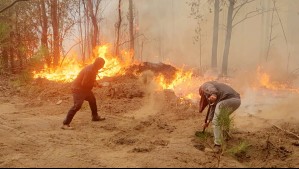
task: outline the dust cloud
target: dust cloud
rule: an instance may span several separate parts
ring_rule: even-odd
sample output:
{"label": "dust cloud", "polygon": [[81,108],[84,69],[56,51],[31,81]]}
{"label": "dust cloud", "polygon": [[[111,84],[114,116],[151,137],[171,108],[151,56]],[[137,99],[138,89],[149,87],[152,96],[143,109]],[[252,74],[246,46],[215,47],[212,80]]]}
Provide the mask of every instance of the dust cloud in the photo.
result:
{"label": "dust cloud", "polygon": [[155,83],[154,78],[154,74],[152,71],[148,70],[140,74],[138,81],[140,84],[144,93],[144,97],[142,101],[142,107],[139,109],[133,112],[129,113],[129,117],[130,116],[134,117],[134,119],[146,119],[157,114],[163,107],[165,103],[164,102],[164,97],[163,93],[159,92],[155,92],[159,90],[159,86]]}
{"label": "dust cloud", "polygon": [[258,90],[250,88],[247,88],[243,93],[241,100],[243,101],[240,107],[234,114],[234,119],[236,127],[246,130],[258,130],[263,128],[267,128],[273,125],[278,125],[286,123],[298,123],[299,119],[299,108],[298,101],[299,97],[297,93],[281,92],[276,92],[264,90]]}

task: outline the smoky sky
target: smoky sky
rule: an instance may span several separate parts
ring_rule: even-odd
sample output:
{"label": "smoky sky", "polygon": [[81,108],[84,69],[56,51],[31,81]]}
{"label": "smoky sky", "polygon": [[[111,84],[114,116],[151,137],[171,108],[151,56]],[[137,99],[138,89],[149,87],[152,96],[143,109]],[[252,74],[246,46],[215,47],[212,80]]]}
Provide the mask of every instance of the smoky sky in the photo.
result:
{"label": "smoky sky", "polygon": [[[202,33],[201,40],[201,46],[198,41],[194,41],[195,31],[197,26],[196,21],[190,14],[191,9],[186,0],[133,0],[134,4],[135,26],[139,28],[136,32],[135,51],[136,59],[144,61],[171,63],[180,66],[199,67],[201,62],[201,67],[209,67],[211,63],[211,56],[213,24],[213,2],[206,0],[202,0],[200,6],[200,11],[204,19],[200,24]],[[252,69],[259,65],[271,65],[275,67],[279,70],[284,70],[287,66],[287,60],[289,57],[289,69],[292,70],[299,68],[299,32],[299,8],[299,1],[295,0],[285,0],[283,1],[277,1],[276,6],[279,14],[280,20],[275,12],[273,16],[271,11],[266,12],[245,20],[233,28],[229,57],[229,68],[230,72],[241,69]],[[115,26],[118,16],[117,10],[118,0],[104,0],[102,4],[103,11],[101,15],[101,41],[113,44],[115,41]],[[218,68],[221,69],[224,46],[226,31],[227,6],[222,6],[221,9],[219,23],[218,58]],[[259,8],[263,7],[264,10],[273,9],[273,4],[271,0],[256,0],[255,2],[245,5],[237,14],[233,22],[236,23],[241,20],[249,13]],[[128,1],[122,1],[122,17],[123,15],[122,41],[128,40],[125,33],[129,31],[127,21]],[[271,29],[272,29],[272,39],[269,46],[269,41]],[[268,52],[268,62],[264,61]],[[284,38],[282,27],[283,27],[286,37]],[[124,45],[124,48],[128,46]]]}

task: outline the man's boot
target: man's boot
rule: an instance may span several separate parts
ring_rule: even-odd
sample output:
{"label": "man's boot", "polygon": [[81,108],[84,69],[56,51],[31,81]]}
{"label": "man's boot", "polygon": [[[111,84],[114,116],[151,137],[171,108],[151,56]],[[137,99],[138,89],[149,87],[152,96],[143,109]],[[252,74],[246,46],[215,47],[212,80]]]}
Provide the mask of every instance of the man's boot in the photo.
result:
{"label": "man's boot", "polygon": [[96,116],[97,117],[92,117],[92,121],[102,121],[106,119],[104,117]]}
{"label": "man's boot", "polygon": [[69,125],[64,124],[61,128],[61,129],[66,130],[74,130],[74,128]]}

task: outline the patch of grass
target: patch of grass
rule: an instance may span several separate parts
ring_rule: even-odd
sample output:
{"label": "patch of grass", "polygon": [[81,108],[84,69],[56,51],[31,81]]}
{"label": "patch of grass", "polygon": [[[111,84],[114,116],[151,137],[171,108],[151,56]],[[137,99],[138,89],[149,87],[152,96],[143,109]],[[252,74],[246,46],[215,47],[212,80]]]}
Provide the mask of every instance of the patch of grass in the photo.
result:
{"label": "patch of grass", "polygon": [[240,143],[238,144],[240,145],[237,145],[227,150],[227,152],[233,156],[238,157],[242,156],[242,155],[246,154],[246,153],[248,150],[250,146],[247,142],[243,141]]}
{"label": "patch of grass", "polygon": [[229,113],[230,111],[226,109],[223,109],[221,113],[219,114],[217,123],[219,123],[217,124],[221,127],[222,131],[230,131],[230,130],[233,126],[233,117],[230,117],[230,113]]}
{"label": "patch of grass", "polygon": [[233,117],[230,116],[230,112],[232,112],[228,109],[222,109],[218,116],[217,120],[217,124],[220,126],[221,132],[221,138],[222,152],[225,152],[227,147],[227,143],[226,142],[229,138],[229,132],[230,130],[233,126]]}
{"label": "patch of grass", "polygon": [[196,131],[195,134],[196,137],[202,140],[206,140],[207,139],[213,137],[213,134],[209,132]]}

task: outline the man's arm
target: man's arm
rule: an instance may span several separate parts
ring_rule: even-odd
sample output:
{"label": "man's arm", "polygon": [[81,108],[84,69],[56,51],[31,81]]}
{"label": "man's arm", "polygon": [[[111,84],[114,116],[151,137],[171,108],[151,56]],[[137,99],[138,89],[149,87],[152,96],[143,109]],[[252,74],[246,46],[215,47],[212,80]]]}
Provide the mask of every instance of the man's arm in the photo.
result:
{"label": "man's arm", "polygon": [[210,109],[210,112],[208,117],[208,121],[211,122],[213,119],[216,107],[216,105],[212,105]]}
{"label": "man's arm", "polygon": [[214,116],[216,105],[209,105],[209,107],[205,121],[205,124],[204,122],[203,127],[204,129],[208,127],[212,120]]}
{"label": "man's arm", "polygon": [[89,82],[90,84],[88,73],[86,69],[83,73],[82,71],[83,76],[82,74],[83,77],[81,82],[81,86],[84,86],[82,87],[90,85]]}

